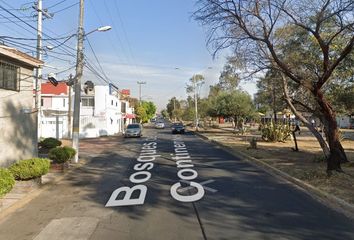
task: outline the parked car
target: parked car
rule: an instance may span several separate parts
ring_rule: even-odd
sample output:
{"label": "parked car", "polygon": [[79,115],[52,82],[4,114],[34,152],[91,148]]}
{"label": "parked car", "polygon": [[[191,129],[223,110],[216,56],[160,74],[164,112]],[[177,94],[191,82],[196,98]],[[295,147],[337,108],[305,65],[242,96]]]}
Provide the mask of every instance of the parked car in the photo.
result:
{"label": "parked car", "polygon": [[181,134],[185,133],[185,128],[183,124],[184,123],[173,123],[172,126],[172,134],[179,133],[183,133]]}
{"label": "parked car", "polygon": [[132,123],[134,124],[128,124],[127,128],[126,128],[124,136],[127,137],[141,137],[142,135],[142,128],[141,124],[137,123]]}
{"label": "parked car", "polygon": [[158,122],[155,124],[155,128],[159,129],[163,129],[165,126],[164,122]]}

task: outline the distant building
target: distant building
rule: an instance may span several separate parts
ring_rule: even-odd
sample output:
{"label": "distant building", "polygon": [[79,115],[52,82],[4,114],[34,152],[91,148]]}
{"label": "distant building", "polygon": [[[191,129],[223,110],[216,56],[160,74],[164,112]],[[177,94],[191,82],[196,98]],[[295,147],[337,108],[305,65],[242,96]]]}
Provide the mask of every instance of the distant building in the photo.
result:
{"label": "distant building", "polygon": [[[83,87],[81,94],[80,121],[80,138],[90,138],[115,134],[122,133],[127,122],[131,122],[135,116],[132,109],[129,106],[129,102],[121,98],[118,88],[111,84],[107,86],[99,85],[95,85],[88,80]],[[59,82],[58,86],[54,86],[50,83],[42,84],[42,118],[41,137],[47,137],[64,138],[69,136],[70,130],[69,117],[69,88],[65,83]],[[73,109],[73,100],[71,104],[71,109]],[[73,114],[71,110],[71,119]]]}
{"label": "distant building", "polygon": [[[42,83],[41,88],[41,125],[39,129],[39,136],[44,138],[51,137],[58,138],[58,139],[69,136],[68,124],[69,118],[69,95],[70,89],[65,82],[59,82],[57,86],[54,86],[52,83],[48,82],[46,83]],[[73,96],[72,92],[70,96]],[[73,110],[73,104],[71,105]],[[71,117],[72,115],[72,109],[71,111]]]}
{"label": "distant building", "polygon": [[34,107],[33,95],[34,83],[34,69],[41,66],[43,62],[15,49],[0,45],[0,130],[1,134],[0,139],[0,166],[7,166],[18,160],[37,156],[37,134],[36,111]]}

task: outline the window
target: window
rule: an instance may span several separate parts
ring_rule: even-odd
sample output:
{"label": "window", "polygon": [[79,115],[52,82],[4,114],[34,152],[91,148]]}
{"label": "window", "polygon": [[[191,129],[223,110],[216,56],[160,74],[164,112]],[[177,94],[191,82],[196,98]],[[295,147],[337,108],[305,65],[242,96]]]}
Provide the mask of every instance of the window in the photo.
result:
{"label": "window", "polygon": [[94,105],[94,98],[82,98],[82,106],[91,107],[95,106]]}
{"label": "window", "polygon": [[45,99],[41,98],[41,106],[44,106],[44,100]]}
{"label": "window", "polygon": [[121,111],[122,113],[126,113],[126,103],[125,102],[121,102]]}
{"label": "window", "polygon": [[19,78],[20,73],[19,68],[19,67],[14,65],[3,62],[0,62],[0,88],[11,90],[18,91],[20,90]]}
{"label": "window", "polygon": [[113,100],[111,100],[111,104],[113,107]]}
{"label": "window", "polygon": [[63,100],[63,107],[65,107],[65,97]]}

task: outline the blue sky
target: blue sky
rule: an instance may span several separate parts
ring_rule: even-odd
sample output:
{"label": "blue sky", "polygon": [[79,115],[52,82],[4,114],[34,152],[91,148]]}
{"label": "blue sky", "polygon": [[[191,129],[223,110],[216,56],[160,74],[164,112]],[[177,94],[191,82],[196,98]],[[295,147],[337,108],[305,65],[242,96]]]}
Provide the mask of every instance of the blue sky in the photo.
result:
{"label": "blue sky", "polygon": [[[134,1],[122,0],[85,0],[85,31],[88,32],[100,26],[107,25],[113,26],[109,32],[95,32],[89,35],[85,43],[85,54],[90,64],[100,72],[100,67],[96,61],[88,43],[90,43],[105,73],[111,81],[120,88],[129,88],[134,97],[138,97],[138,80],[147,82],[142,87],[142,98],[156,103],[161,110],[166,104],[168,99],[174,96],[178,98],[186,98],[185,87],[188,80],[193,74],[199,73],[205,75],[206,81],[201,93],[206,95],[209,85],[216,83],[225,60],[226,52],[220,53],[217,58],[213,60],[205,44],[206,32],[199,24],[192,19],[191,15],[196,8],[194,0],[138,0]],[[78,5],[70,6],[78,2],[78,0],[43,0],[43,8],[48,8],[49,13],[55,13],[53,19],[45,19],[43,23],[45,38],[43,45],[56,46],[68,36],[75,33],[78,23]],[[70,73],[74,73],[74,69],[69,69],[75,65],[75,56],[68,56],[69,53],[75,55],[76,38],[74,37],[65,43],[67,47],[57,47],[52,52],[48,51],[44,59],[47,65],[44,69],[44,74],[51,72],[63,72],[58,74],[58,78],[66,78]],[[0,9],[0,35],[16,37],[36,38],[35,30],[4,11]],[[0,0],[0,5],[8,9],[14,14],[34,27],[36,27],[35,19],[31,1],[20,0],[12,1]],[[106,84],[85,68],[83,82],[90,80],[98,84]],[[34,52],[35,42],[15,40],[14,44],[25,43],[27,52]],[[254,84],[243,84],[243,88],[252,94],[255,92]],[[62,37],[64,38],[56,41],[50,39]]]}

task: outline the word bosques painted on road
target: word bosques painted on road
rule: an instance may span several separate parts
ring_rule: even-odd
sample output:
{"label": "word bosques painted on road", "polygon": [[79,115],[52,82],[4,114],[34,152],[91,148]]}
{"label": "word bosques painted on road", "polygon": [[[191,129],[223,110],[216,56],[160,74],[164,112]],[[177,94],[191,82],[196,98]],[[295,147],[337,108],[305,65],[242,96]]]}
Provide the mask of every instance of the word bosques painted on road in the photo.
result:
{"label": "word bosques painted on road", "polygon": [[[132,187],[128,187],[126,186],[118,188],[114,190],[105,206],[108,207],[138,205],[144,204],[147,191],[147,186],[143,184],[151,178],[151,173],[149,172],[154,166],[154,162],[159,155],[156,154],[157,144],[157,137],[148,137],[143,144],[140,154],[136,159],[138,163],[135,164],[133,168],[136,172],[130,175],[129,179],[133,184],[137,184]],[[124,193],[124,197],[118,199],[119,193]],[[135,197],[137,193],[139,197]],[[135,192],[134,196],[133,195],[134,191]]]}
{"label": "word bosques painted on road", "polygon": [[[130,182],[135,185],[132,187],[123,186],[114,190],[105,206],[108,207],[138,205],[144,204],[148,189],[143,183],[147,182],[151,177],[151,173],[149,172],[154,166],[153,160],[154,161],[161,156],[157,154],[157,137],[148,137],[143,144],[141,151],[133,168],[136,172],[132,173],[129,178]],[[177,174],[179,181],[172,185],[170,189],[170,194],[175,200],[183,202],[194,202],[203,198],[205,191],[202,183],[198,183],[194,181],[199,174],[193,169],[194,165],[189,154],[185,144],[180,136],[175,136],[173,139],[174,153],[171,158],[176,162]],[[181,182],[187,184],[188,186],[183,187]]]}

